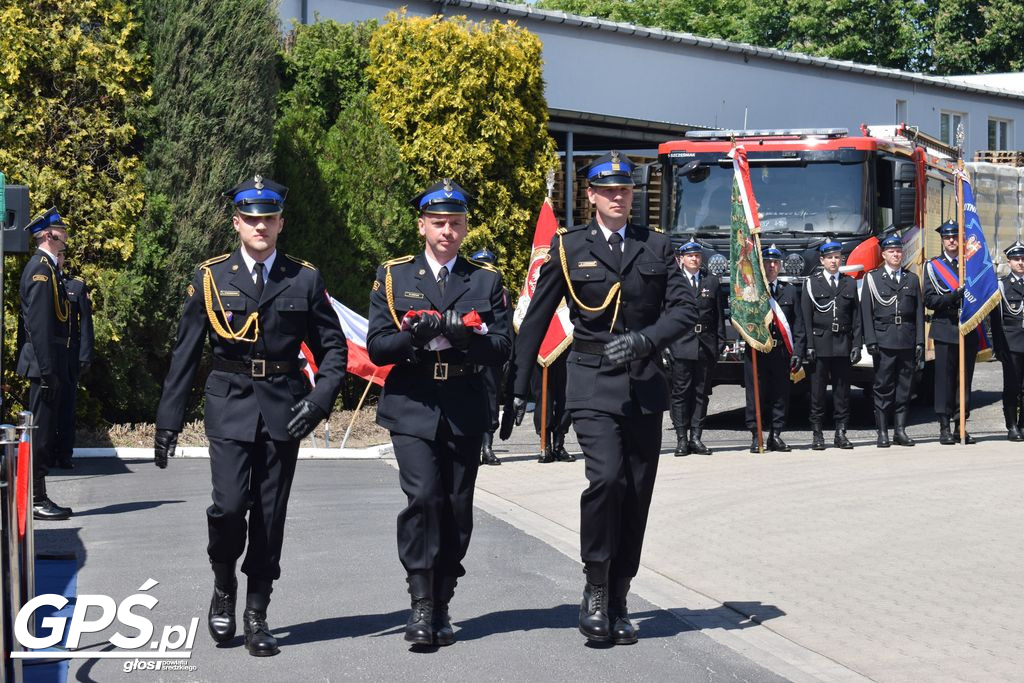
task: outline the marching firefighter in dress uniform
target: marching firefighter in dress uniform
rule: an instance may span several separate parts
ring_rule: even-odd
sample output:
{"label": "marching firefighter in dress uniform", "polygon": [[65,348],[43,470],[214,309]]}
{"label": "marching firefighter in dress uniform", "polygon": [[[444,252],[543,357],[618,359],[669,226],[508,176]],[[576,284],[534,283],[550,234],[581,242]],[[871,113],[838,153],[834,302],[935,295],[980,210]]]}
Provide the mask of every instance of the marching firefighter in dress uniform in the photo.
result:
{"label": "marching firefighter in dress uniform", "polygon": [[906,432],[906,422],[910,404],[913,377],[916,366],[924,361],[924,306],[918,277],[912,272],[902,269],[903,255],[903,242],[897,233],[884,238],[881,243],[884,265],[866,274],[861,297],[862,323],[866,347],[873,360],[875,376],[873,385],[875,418],[877,431],[877,448],[888,448],[890,444],[888,433],[888,414],[893,411],[894,420],[893,441],[900,446],[915,446],[914,442]]}
{"label": "marching firefighter in dress uniform", "polygon": [[672,380],[670,415],[678,439],[674,455],[679,457],[691,454],[709,455],[711,451],[703,443],[701,437],[712,388],[711,377],[719,356],[726,344],[722,296],[719,279],[701,268],[702,248],[699,243],[690,240],[677,249],[683,276],[696,297],[698,320],[695,326],[687,329],[664,352],[670,363]]}
{"label": "marching firefighter in dress uniform", "polygon": [[[501,465],[501,461],[495,454],[493,450],[494,433],[499,429],[499,415],[501,402],[503,382],[508,361],[502,366],[490,366],[482,369],[482,376],[486,388],[491,415],[490,429],[484,433],[482,442],[480,464],[495,466]],[[473,261],[482,262],[496,267],[497,256],[490,250],[485,248],[476,252],[469,258]],[[508,306],[510,300],[507,288],[503,287],[503,294],[506,305],[509,329],[511,331],[511,310]]]}
{"label": "marching firefighter in dress uniform", "polygon": [[581,496],[581,552],[586,578],[578,628],[589,640],[627,644],[637,642],[636,630],[628,615],[626,596],[638,567],[660,452],[663,413],[667,406],[668,386],[658,363],[659,351],[697,322],[696,300],[677,265],[668,236],[627,221],[633,193],[632,162],[616,151],[596,159],[587,169],[588,199],[595,208],[595,218],[588,224],[558,231],[550,244],[549,260],[541,266],[534,295],[515,342],[515,410],[521,410],[529,393],[529,376],[547,328],[563,297],[567,301],[575,339],[567,354],[566,404],[585,459],[588,487]]}
{"label": "marching firefighter in dress uniform", "polygon": [[1024,441],[1024,244],[1018,240],[1003,252],[1007,257],[1011,272],[1000,280],[1001,303],[992,314],[993,349],[1002,366],[1003,382],[1002,400],[1008,440],[1016,442]]}
{"label": "marching firefighter in dress uniform", "polygon": [[69,519],[72,509],[55,504],[48,496],[45,477],[56,462],[56,439],[61,395],[69,385],[68,368],[70,307],[64,281],[58,266],[58,255],[65,250],[68,237],[67,227],[56,208],[51,208],[26,226],[38,246],[22,272],[20,283],[20,310],[17,335],[18,358],[17,373],[29,379],[29,395],[28,408],[34,416],[33,453],[33,517],[37,520],[51,521]]}
{"label": "marching firefighter in dress uniform", "polygon": [[371,360],[378,365],[395,364],[387,378],[378,407],[376,423],[390,431],[401,485],[409,503],[397,518],[398,557],[406,571],[412,609],[405,628],[405,640],[417,645],[450,645],[456,641],[448,610],[458,579],[466,574],[463,564],[473,529],[473,495],[484,435],[492,428],[492,413],[483,371],[503,366],[511,352],[506,296],[500,274],[490,263],[465,259],[457,254],[467,232],[467,192],[447,178],[414,197],[412,204],[419,211],[418,228],[426,243],[423,253],[392,259],[379,267],[371,294],[367,346]]}
{"label": "marching firefighter in dress uniform", "polygon": [[[959,340],[961,336],[959,324],[960,307],[964,294],[964,286],[959,283],[958,248],[959,244],[958,227],[956,221],[946,221],[935,230],[941,235],[943,252],[941,256],[931,259],[926,266],[926,276],[924,280],[924,305],[933,311],[929,335],[934,340],[935,362],[934,370],[935,382],[934,409],[938,419],[940,434],[940,444],[949,445],[959,442]],[[978,349],[978,333],[974,331],[964,337],[966,416],[970,416],[971,388]],[[965,429],[964,440],[965,444],[974,444],[975,440]],[[955,429],[951,431],[951,418],[955,419]]]}
{"label": "marching firefighter in dress uniform", "polygon": [[827,385],[831,380],[835,425],[834,446],[843,449],[854,448],[845,434],[850,412],[850,367],[860,361],[863,336],[856,281],[840,272],[842,245],[838,242],[830,241],[819,247],[820,272],[806,281],[801,300],[801,304],[806,343],[805,357],[810,370],[811,390],[810,419],[813,435],[812,450],[825,450],[825,444],[822,429],[825,411]]}
{"label": "marching firefighter in dress uniform", "polygon": [[[774,345],[770,353],[760,353],[758,359],[758,376],[762,418],[768,425],[770,431],[765,448],[770,451],[787,452],[792,448],[782,439],[781,432],[785,429],[792,383],[790,375],[799,370],[803,356],[804,336],[798,291],[795,285],[778,280],[782,265],[783,254],[774,244],[761,250],[770,296],[775,299],[785,318],[788,330],[773,317],[770,327]],[[747,347],[744,357],[744,381],[746,397],[745,420],[747,428],[753,435],[750,452],[757,453],[758,447],[752,365],[752,349]],[[792,353],[784,338],[789,337]]]}
{"label": "marching firefighter in dress uniform", "polygon": [[[232,224],[241,241],[240,249],[202,262],[186,290],[184,306],[156,420],[155,465],[164,469],[175,450],[196,371],[208,338],[212,353],[212,370],[205,383],[205,430],[208,438],[212,484],[212,505],[207,509],[208,553],[214,575],[214,590],[208,615],[208,629],[217,643],[229,642],[235,635],[236,561],[245,552],[242,571],[248,578],[243,618],[244,644],[252,656],[277,655],[278,644],[266,621],[273,581],[279,578],[286,511],[300,443],[330,412],[345,374],[347,354],[346,342],[319,271],[313,265],[285,255],[275,248],[284,223],[282,214],[287,188],[258,175],[224,193],[234,204]],[[318,365],[315,386],[311,391],[298,358],[301,343],[306,342]]]}
{"label": "marching firefighter in dress uniform", "polygon": [[[87,371],[93,359],[94,339],[91,302],[88,288],[80,276],[64,279],[70,307],[69,327],[70,333],[70,344],[68,354],[68,366],[69,384],[61,396],[55,449],[57,466],[63,469],[73,469],[72,455],[74,451],[76,428],[76,403],[78,383],[81,374]],[[63,251],[58,257],[60,268],[64,272],[64,256]]]}

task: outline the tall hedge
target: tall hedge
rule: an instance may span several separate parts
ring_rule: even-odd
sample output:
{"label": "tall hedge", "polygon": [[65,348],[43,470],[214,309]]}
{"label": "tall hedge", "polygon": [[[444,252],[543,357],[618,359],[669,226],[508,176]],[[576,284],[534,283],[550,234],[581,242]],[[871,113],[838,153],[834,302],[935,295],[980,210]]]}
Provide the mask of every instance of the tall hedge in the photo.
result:
{"label": "tall hedge", "polygon": [[[111,367],[119,365],[118,344],[134,335],[132,311],[144,310],[147,304],[126,265],[134,256],[136,233],[144,198],[138,125],[148,95],[146,60],[141,48],[138,18],[131,3],[119,0],[6,0],[0,11],[0,169],[7,173],[9,183],[28,184],[33,215],[55,204],[70,223],[69,268],[83,275],[93,290],[96,335],[100,356],[94,370],[82,380],[90,390],[84,398],[100,396]],[[15,400],[24,398],[12,371],[17,315],[17,282],[25,257],[6,258],[5,309],[5,381],[14,382]],[[5,400],[6,408],[18,407]]]}
{"label": "tall hedge", "polygon": [[542,44],[538,37],[513,23],[474,23],[463,17],[415,17],[392,13],[371,38],[369,77],[372,83],[370,102],[396,140],[417,188],[443,177],[453,177],[477,198],[471,214],[466,250],[487,246],[495,250],[507,279],[514,282],[524,273],[537,212],[545,195],[546,171],[555,167],[555,143],[547,132],[548,117],[542,78]]}

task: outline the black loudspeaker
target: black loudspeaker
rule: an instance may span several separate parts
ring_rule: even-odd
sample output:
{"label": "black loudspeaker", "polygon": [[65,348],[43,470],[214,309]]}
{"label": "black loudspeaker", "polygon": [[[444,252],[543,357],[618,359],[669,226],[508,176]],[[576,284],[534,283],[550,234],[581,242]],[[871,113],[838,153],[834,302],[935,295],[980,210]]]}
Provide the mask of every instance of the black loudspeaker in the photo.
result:
{"label": "black loudspeaker", "polygon": [[3,253],[26,253],[30,251],[29,246],[30,241],[28,232],[23,229],[32,220],[29,211],[29,187],[22,185],[7,185],[4,189],[6,209],[5,215],[1,217],[3,225]]}

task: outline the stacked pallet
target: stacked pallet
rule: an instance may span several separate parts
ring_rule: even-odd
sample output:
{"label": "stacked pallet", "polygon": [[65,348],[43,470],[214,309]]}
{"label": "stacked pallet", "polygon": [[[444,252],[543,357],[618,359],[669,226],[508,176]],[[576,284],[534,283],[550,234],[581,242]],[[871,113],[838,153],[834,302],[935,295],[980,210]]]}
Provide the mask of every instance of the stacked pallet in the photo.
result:
{"label": "stacked pallet", "polygon": [[1024,166],[1024,151],[1020,150],[982,150],[975,152],[973,161],[978,162],[984,162],[1015,166],[1019,167]]}

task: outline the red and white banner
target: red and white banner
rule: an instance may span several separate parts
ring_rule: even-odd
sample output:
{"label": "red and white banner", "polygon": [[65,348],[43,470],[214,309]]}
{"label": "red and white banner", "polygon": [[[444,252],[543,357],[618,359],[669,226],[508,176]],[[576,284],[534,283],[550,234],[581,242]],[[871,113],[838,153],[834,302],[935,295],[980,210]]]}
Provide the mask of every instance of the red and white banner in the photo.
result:
{"label": "red and white banner", "polygon": [[[347,372],[382,386],[393,365],[377,366],[370,361],[366,346],[368,320],[333,298],[329,297],[347,341]],[[307,364],[303,371],[311,384],[315,384],[315,374],[317,370],[313,355],[304,342],[300,349],[300,357],[306,360]]]}
{"label": "red and white banner", "polygon": [[[539,214],[534,235],[530,263],[522,290],[513,317],[513,326],[518,333],[520,324],[525,316],[536,287],[540,269],[549,259],[550,244],[558,228],[558,223],[549,199],[545,199]],[[543,367],[549,366],[567,348],[571,345],[573,328],[570,319],[568,305],[562,299],[552,319],[538,352],[538,363]]]}

